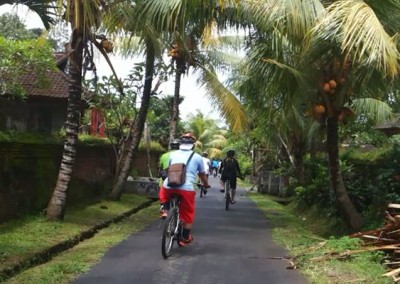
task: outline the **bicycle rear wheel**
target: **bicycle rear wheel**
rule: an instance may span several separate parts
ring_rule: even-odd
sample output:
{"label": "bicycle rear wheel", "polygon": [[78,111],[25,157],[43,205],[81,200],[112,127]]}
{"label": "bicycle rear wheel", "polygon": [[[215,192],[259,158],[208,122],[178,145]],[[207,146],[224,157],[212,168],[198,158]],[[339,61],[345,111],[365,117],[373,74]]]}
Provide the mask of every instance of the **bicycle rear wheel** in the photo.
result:
{"label": "bicycle rear wheel", "polygon": [[230,190],[230,186],[229,182],[225,182],[225,189],[224,187],[225,191],[225,210],[229,210],[229,207],[231,199]]}
{"label": "bicycle rear wheel", "polygon": [[177,221],[177,213],[176,209],[172,209],[169,213],[165,221],[164,220],[164,225],[162,237],[162,254],[165,259],[169,257],[171,254],[171,250],[172,248],[175,235],[175,231],[177,226],[178,219]]}

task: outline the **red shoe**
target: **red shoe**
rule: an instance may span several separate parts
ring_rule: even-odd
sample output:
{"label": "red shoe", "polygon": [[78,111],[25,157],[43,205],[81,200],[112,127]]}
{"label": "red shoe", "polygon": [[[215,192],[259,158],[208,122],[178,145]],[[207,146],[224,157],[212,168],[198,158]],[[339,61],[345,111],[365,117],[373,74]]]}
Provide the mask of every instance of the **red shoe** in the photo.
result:
{"label": "red shoe", "polygon": [[192,235],[188,235],[190,236],[186,239],[184,238],[180,239],[179,244],[179,246],[186,246],[192,243],[193,242],[193,238]]}

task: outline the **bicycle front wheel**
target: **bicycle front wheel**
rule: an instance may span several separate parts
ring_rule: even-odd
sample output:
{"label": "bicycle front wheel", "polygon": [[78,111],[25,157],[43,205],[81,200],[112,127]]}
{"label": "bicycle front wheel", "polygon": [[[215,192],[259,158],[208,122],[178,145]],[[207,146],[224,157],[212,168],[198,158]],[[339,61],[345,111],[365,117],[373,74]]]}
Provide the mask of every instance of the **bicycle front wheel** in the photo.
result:
{"label": "bicycle front wheel", "polygon": [[164,220],[164,225],[162,237],[162,254],[165,259],[169,257],[171,254],[171,250],[172,248],[175,235],[175,231],[177,226],[178,219],[177,221],[177,213],[175,209],[172,209],[169,213],[165,221]]}

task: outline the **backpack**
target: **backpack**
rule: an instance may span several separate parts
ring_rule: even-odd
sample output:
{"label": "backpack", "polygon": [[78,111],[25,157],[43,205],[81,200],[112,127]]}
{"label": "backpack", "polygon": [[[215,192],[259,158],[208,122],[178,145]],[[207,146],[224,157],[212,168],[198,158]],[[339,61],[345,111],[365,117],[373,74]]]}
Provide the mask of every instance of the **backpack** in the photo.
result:
{"label": "backpack", "polygon": [[223,169],[224,173],[226,173],[231,174],[236,173],[236,164],[234,159],[232,158],[227,158],[224,160]]}
{"label": "backpack", "polygon": [[185,163],[180,163],[170,164],[168,168],[167,176],[168,180],[167,185],[170,186],[179,186],[183,185],[186,181],[186,169],[194,153],[193,151],[185,165]]}

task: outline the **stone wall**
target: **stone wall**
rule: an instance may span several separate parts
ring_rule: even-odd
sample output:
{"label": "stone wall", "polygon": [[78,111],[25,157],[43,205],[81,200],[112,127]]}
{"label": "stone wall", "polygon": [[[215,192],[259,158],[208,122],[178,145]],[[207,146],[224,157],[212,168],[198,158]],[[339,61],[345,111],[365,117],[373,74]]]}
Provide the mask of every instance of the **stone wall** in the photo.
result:
{"label": "stone wall", "polygon": [[282,197],[287,195],[287,178],[280,176],[275,176],[273,172],[274,171],[265,170],[260,172],[261,177],[260,175],[258,186],[258,192]]}
{"label": "stone wall", "polygon": [[[61,158],[63,145],[44,144],[0,143],[0,222],[22,215],[28,212],[42,211],[46,207],[55,185]],[[83,200],[91,200],[105,196],[111,188],[114,179],[115,165],[116,161],[113,148],[109,146],[91,146],[79,145],[77,151],[77,157],[68,194],[68,204]],[[133,171],[138,176],[149,176],[148,157],[147,152],[138,152],[135,156]],[[158,160],[160,153],[151,153],[150,158],[150,170],[156,176]]]}

